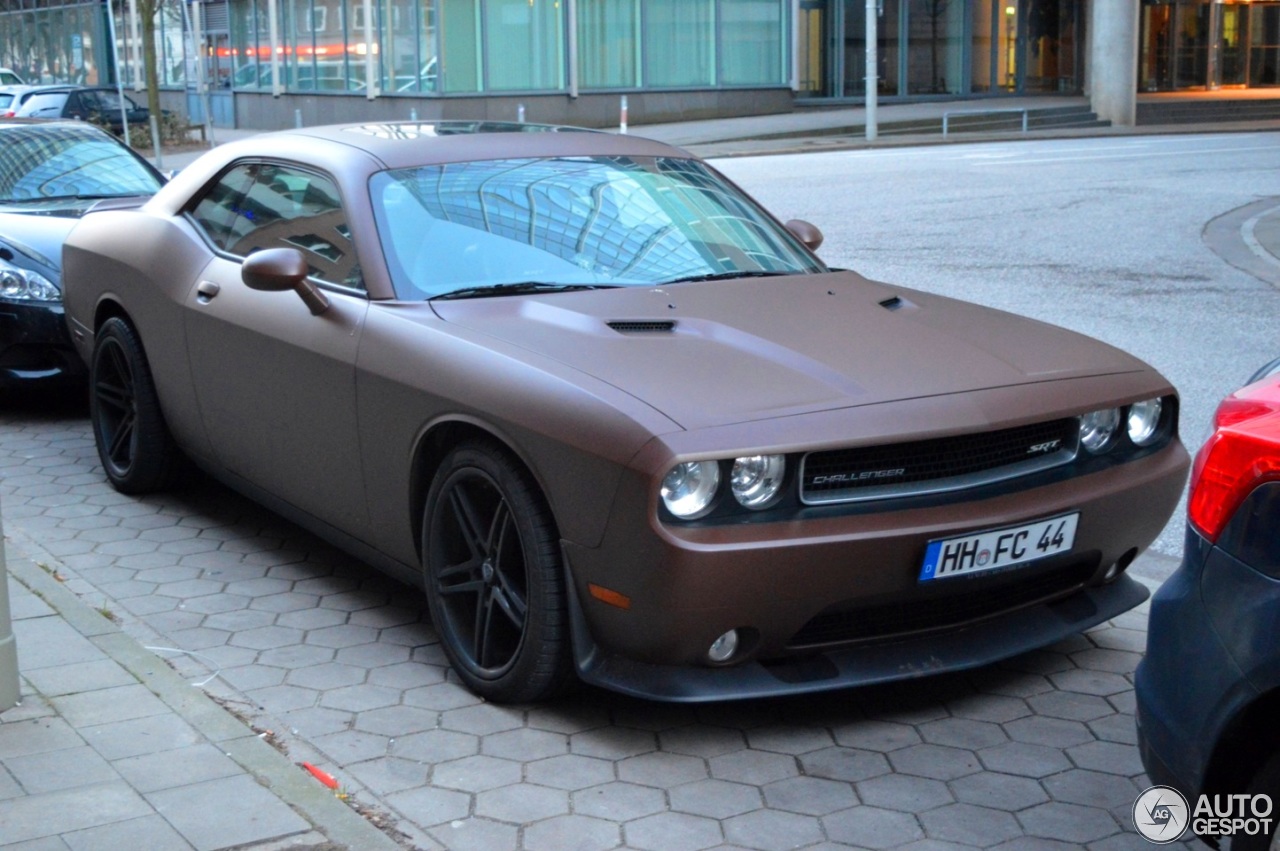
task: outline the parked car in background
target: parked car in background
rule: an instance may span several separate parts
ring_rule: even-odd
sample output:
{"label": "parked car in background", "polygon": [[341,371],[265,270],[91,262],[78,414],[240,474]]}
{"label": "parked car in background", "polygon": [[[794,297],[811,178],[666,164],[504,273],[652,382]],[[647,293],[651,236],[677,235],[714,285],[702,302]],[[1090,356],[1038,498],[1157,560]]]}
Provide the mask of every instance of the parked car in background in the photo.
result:
{"label": "parked car in background", "polygon": [[8,68],[0,68],[0,86],[24,85],[25,81],[18,73]]}
{"label": "parked car in background", "polygon": [[83,376],[83,364],[74,352],[66,327],[61,294],[61,244],[82,214],[105,199],[134,199],[151,195],[164,181],[155,169],[106,132],[84,123],[9,120],[0,121],[0,385]]}
{"label": "parked car in background", "polygon": [[0,87],[0,117],[13,117],[21,101],[21,94],[35,87],[23,85],[6,85]]}
{"label": "parked car in background", "polygon": [[545,699],[572,678],[646,697],[686,702],[812,692],[973,667],[1054,642],[1130,609],[1148,596],[1125,569],[1163,528],[1181,493],[1189,458],[1177,437],[1178,395],[1156,370],[1109,345],[1036,321],[831,269],[815,255],[822,233],[802,220],[781,224],[707,164],[676,148],[636,137],[526,124],[411,122],[297,129],[219,146],[182,171],[143,208],[87,215],[63,250],[71,335],[92,372],[91,421],[106,476],[121,492],[143,493],[172,483],[183,452],[205,469],[424,591],[434,624],[455,671],[473,691],[498,702]]}
{"label": "parked car in background", "polygon": [[[1155,783],[1176,788],[1193,806],[1200,795],[1222,796],[1267,794],[1280,807],[1280,634],[1280,363],[1278,359],[1256,374],[1248,385],[1225,399],[1216,412],[1213,434],[1197,455],[1192,474],[1183,562],[1155,594],[1151,606],[1147,651],[1137,670],[1136,684],[1139,749],[1148,774]],[[1280,812],[1277,808],[1266,831],[1232,837],[1231,849],[1274,849]]]}
{"label": "parked car in background", "polygon": [[47,91],[54,96],[40,104],[41,108],[48,107],[56,103],[59,109],[65,102],[64,93],[67,87],[62,85],[43,86],[39,85],[17,85],[4,87],[1,91],[10,97],[3,99],[3,111],[0,111],[0,118],[33,117],[28,114],[19,115],[20,110],[26,109],[28,113],[36,107],[30,105],[32,98]]}
{"label": "parked car in background", "polygon": [[47,86],[20,94],[20,104],[14,112],[15,117],[48,119],[53,118],[83,120],[108,128],[117,135],[123,135],[123,123],[126,118],[130,126],[147,126],[150,116],[149,109],[111,87]]}

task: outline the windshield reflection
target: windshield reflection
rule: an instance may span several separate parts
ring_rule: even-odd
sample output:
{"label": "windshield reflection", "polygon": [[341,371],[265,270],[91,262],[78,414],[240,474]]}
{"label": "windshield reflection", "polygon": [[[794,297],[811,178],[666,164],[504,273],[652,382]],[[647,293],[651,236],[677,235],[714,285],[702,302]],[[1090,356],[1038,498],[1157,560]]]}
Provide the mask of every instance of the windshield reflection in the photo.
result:
{"label": "windshield reflection", "polygon": [[64,125],[47,127],[31,126],[7,128],[0,137],[0,203],[15,203],[57,199],[72,201],[95,198],[154,194],[160,187],[159,179],[117,142],[92,129]]}
{"label": "windshield reflection", "polygon": [[613,286],[644,286],[703,276],[731,277],[736,273],[804,274],[825,271],[791,234],[779,227],[752,202],[699,161],[678,158],[570,157],[466,162],[381,172],[370,182],[375,214],[397,296],[406,299],[430,298],[462,289],[516,281]]}

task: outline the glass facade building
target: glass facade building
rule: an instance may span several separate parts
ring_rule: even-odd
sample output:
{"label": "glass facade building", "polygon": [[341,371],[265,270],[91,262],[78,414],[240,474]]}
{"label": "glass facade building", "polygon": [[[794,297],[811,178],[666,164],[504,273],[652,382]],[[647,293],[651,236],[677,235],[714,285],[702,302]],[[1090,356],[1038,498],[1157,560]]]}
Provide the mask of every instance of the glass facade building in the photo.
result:
{"label": "glass facade building", "polygon": [[[449,95],[567,91],[571,85],[582,91],[743,86],[788,86],[790,77],[785,37],[788,0],[511,0],[377,0],[367,6],[362,0],[276,0],[277,53],[284,85],[293,90],[367,92],[366,56],[372,50],[379,94]],[[229,41],[218,48],[235,89],[270,88],[271,27],[270,0],[232,0],[229,4]],[[571,62],[570,40],[577,51]]]}
{"label": "glass facade building", "polygon": [[1139,47],[1139,90],[1152,92],[1225,87],[1267,87],[1280,85],[1280,2],[1208,2],[1204,0],[1142,0]]}
{"label": "glass facade building", "polygon": [[[154,6],[159,77],[171,107],[185,97],[191,114],[203,108],[191,94],[200,76],[210,83],[214,123],[264,127],[306,104],[317,121],[408,114],[405,98],[425,117],[490,117],[478,100],[546,98],[536,118],[587,124],[616,123],[618,94],[662,95],[644,102],[648,120],[787,109],[794,99],[854,103],[866,98],[866,0],[210,0],[144,0]],[[879,98],[915,99],[1082,92],[1091,0],[877,0],[875,81]],[[1139,91],[1280,85],[1280,0],[1137,0]],[[138,0],[4,0],[0,5],[0,62],[32,81],[142,84]],[[351,105],[314,107],[320,96],[346,96]],[[293,98],[287,103],[252,102],[262,96]],[[596,98],[594,111],[581,107]]]}
{"label": "glass facade building", "polygon": [[[1082,88],[1084,0],[880,0],[876,40],[878,95],[887,97],[956,96],[1008,93],[1079,92]],[[800,0],[797,47],[800,71],[797,92],[802,96],[825,98],[866,97],[866,20],[864,0]]]}

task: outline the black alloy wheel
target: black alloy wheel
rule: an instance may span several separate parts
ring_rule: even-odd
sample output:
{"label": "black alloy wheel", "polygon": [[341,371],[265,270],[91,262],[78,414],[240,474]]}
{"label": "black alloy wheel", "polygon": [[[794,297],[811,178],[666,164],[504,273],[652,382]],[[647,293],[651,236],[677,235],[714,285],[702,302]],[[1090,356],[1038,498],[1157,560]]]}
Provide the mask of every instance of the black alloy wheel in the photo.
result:
{"label": "black alloy wheel", "polygon": [[97,333],[90,368],[90,416],[99,457],[109,481],[120,493],[137,494],[158,490],[172,483],[178,472],[180,457],[163,417],[146,357],[135,331],[124,319],[115,316],[105,321]]}
{"label": "black alloy wheel", "polygon": [[563,688],[570,671],[561,559],[555,526],[539,492],[506,453],[489,443],[468,443],[455,448],[444,461],[428,495],[423,526],[427,595],[432,617],[448,657],[463,681],[477,694],[498,702],[525,702],[546,699]]}

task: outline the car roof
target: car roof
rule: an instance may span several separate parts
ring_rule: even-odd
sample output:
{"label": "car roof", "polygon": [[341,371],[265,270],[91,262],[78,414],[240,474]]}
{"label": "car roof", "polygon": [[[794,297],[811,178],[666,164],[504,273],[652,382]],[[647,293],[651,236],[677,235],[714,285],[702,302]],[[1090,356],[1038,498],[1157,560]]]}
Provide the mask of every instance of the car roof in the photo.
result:
{"label": "car roof", "polygon": [[451,162],[553,156],[690,156],[678,148],[643,138],[566,126],[509,122],[452,120],[448,121],[366,123],[310,127],[270,134],[274,136],[290,135],[360,149],[393,168]]}
{"label": "car roof", "polygon": [[362,185],[372,174],[389,169],[491,160],[563,157],[692,157],[689,153],[666,144],[638,137],[562,126],[482,121],[408,121],[320,126],[265,133],[215,147],[172,178],[146,207],[162,215],[174,215],[215,177],[237,162],[250,161],[290,162],[321,169],[348,186]]}
{"label": "car roof", "polygon": [[77,120],[51,119],[44,119],[24,117],[0,118],[0,133],[21,127],[54,134],[72,130],[78,131],[82,134],[101,135],[107,138],[118,141],[115,136],[88,122]]}

